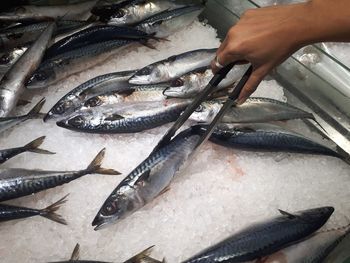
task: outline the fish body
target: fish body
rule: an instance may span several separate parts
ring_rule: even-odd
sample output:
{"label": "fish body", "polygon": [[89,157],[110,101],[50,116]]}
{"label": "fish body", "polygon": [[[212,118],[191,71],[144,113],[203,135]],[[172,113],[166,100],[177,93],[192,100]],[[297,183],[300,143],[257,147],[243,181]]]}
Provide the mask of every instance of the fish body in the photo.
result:
{"label": "fish body", "polygon": [[198,6],[193,5],[187,6],[171,10],[167,10],[160,13],[152,16],[143,21],[136,25],[136,28],[145,32],[149,34],[154,34],[158,37],[166,37],[179,30],[191,24],[198,16],[203,10],[203,6]]}
{"label": "fish body", "polygon": [[148,35],[144,32],[133,28],[110,26],[106,25],[95,25],[97,26],[92,26],[85,29],[81,30],[62,39],[53,44],[45,53],[45,59],[48,59],[63,53],[66,52],[89,45],[94,44],[101,42],[119,39],[144,39],[154,37]]}
{"label": "fish body", "polygon": [[305,240],[283,249],[265,258],[264,259],[264,263],[322,263],[327,256],[343,239],[347,235],[345,229],[335,229],[333,230],[326,230],[322,232],[314,233],[312,236]]}
{"label": "fish body", "polygon": [[131,5],[141,3],[146,1],[144,0],[126,0],[114,1],[116,0],[109,1],[103,0],[105,1],[98,1],[98,3],[92,8],[91,13],[95,15],[100,17],[100,20],[104,21],[115,14],[119,9],[129,5]]}
{"label": "fish body", "polygon": [[66,200],[67,194],[66,196],[49,206],[43,209],[36,209],[24,207],[14,206],[9,205],[5,204],[0,204],[0,222],[31,217],[36,216],[41,216],[49,219],[58,223],[66,225],[67,224],[65,220],[58,214],[56,212],[60,207],[60,206],[68,200]]}
{"label": "fish body", "polygon": [[[212,70],[207,67],[204,67],[187,73],[180,77],[172,81],[169,88],[164,91],[164,95],[168,97],[179,98],[192,98],[201,92],[207,85],[214,75],[213,76]],[[243,74],[246,67],[244,66],[236,66],[227,74],[226,78],[221,81],[217,87],[216,91],[228,87],[240,79]]]}
{"label": "fish body", "polygon": [[[19,47],[17,46],[29,45],[37,39],[40,35],[52,22],[41,22],[32,24],[24,25],[19,25],[15,26],[5,29],[0,32],[0,48],[3,50],[7,50]],[[61,20],[57,22],[57,29],[53,32],[53,36],[57,37],[61,35],[72,31],[78,28],[85,26],[88,22],[82,21]]]}
{"label": "fish body", "polygon": [[0,150],[0,164],[4,163],[5,162],[11,158],[15,156],[24,152],[31,152],[45,154],[54,154],[54,153],[38,148],[43,142],[45,138],[45,136],[42,136],[25,145],[25,146],[13,148],[8,149]]}
{"label": "fish body", "polygon": [[129,83],[138,85],[143,84],[152,84],[166,82],[170,81],[179,77],[183,75],[188,72],[192,71],[196,69],[204,67],[209,66],[211,62],[215,57],[216,49],[200,49],[183,53],[178,55],[172,56],[164,60],[159,61],[149,65],[139,70],[129,79]]}
{"label": "fish body", "polygon": [[133,25],[146,19],[152,16],[167,10],[170,10],[181,6],[172,1],[165,0],[149,0],[145,1],[140,1],[132,2],[128,5],[121,7],[113,12],[113,14],[102,20],[106,21],[111,25]]}
{"label": "fish body", "polygon": [[25,52],[28,49],[29,45],[22,45],[9,50],[5,52],[0,55],[0,74],[3,75],[8,71],[11,67]]}
{"label": "fish body", "polygon": [[201,263],[226,262],[235,263],[253,260],[264,257],[303,239],[316,231],[325,224],[334,211],[334,207],[321,207],[302,211],[292,214],[280,210],[282,215],[262,223],[257,224],[241,231],[196,255],[183,262],[185,263]]}
{"label": "fish body", "polygon": [[11,21],[41,20],[56,19],[63,18],[67,20],[83,20],[87,19],[90,15],[90,11],[92,7],[96,4],[96,0],[88,1],[81,3],[67,5],[47,6],[41,6],[29,5],[19,6],[7,11],[7,12],[0,13],[0,21]]}
{"label": "fish body", "polygon": [[280,126],[269,124],[262,124],[229,125],[219,125],[210,138],[210,141],[227,147],[238,148],[247,150],[262,151],[271,151],[292,152],[310,154],[327,155],[342,158],[338,153],[327,147],[311,140],[302,135],[292,131],[284,129]]}
{"label": "fish body", "polygon": [[37,103],[30,112],[29,112],[25,115],[9,117],[0,117],[0,133],[1,133],[25,121],[31,119],[35,119],[42,118],[41,114],[39,113],[42,107],[45,102],[45,99],[43,99]]}
{"label": "fish body", "polygon": [[44,118],[44,122],[50,119],[56,119],[66,117],[74,112],[75,110],[83,105],[84,101],[100,93],[107,92],[111,90],[115,90],[122,89],[127,86],[129,86],[128,81],[129,77],[135,72],[133,71],[125,71],[121,72],[110,73],[98,76],[83,83],[69,92],[64,96],[49,110],[47,114]]}
{"label": "fish body", "polygon": [[102,93],[88,99],[84,103],[84,108],[90,108],[99,106],[114,105],[118,106],[117,104],[121,102],[130,102],[161,101],[165,99],[163,92],[168,85],[161,85],[158,84],[154,85],[144,85],[127,87],[124,89]]}
{"label": "fish body", "polygon": [[[223,123],[248,123],[280,121],[295,119],[310,119],[315,120],[314,116],[310,113],[283,102],[267,98],[251,97],[243,104],[229,109],[225,114],[222,120]],[[195,121],[208,123],[212,121],[223,105],[224,100],[214,100],[203,102],[199,108],[191,115],[190,119]]]}
{"label": "fish body", "polygon": [[121,51],[121,48],[138,41],[134,40],[110,40],[112,41],[107,41],[89,45],[66,52],[44,61],[34,73],[27,83],[26,87],[30,89],[35,88],[43,88],[56,83],[59,81],[72,75],[83,71],[100,63],[112,55]]}
{"label": "fish body", "polygon": [[97,107],[93,110],[84,110],[76,113],[66,119],[57,122],[57,125],[61,127],[76,131],[92,133],[132,133],[139,132],[157,127],[176,120],[184,109],[191,103],[191,100],[174,100],[137,102],[131,102],[119,103],[118,106],[112,105],[108,105],[105,107]]}
{"label": "fish body", "polygon": [[96,231],[104,226],[126,217],[150,202],[164,191],[165,191],[179,170],[185,165],[186,161],[195,150],[202,134],[196,129],[190,128],[180,133],[166,145],[154,152],[132,171],[116,188],[107,199],[102,206],[92,223]]}
{"label": "fish body", "polygon": [[52,33],[54,29],[54,25],[53,22],[50,26],[45,29],[37,40],[26,51],[6,73],[3,77],[0,82],[0,117],[7,117],[15,107],[18,101],[19,97],[24,90],[25,83],[30,76],[35,70],[39,64],[42,58],[51,38]]}
{"label": "fish body", "polygon": [[12,168],[6,169],[0,169],[0,201],[4,201],[28,195],[64,184],[88,174],[98,173],[101,174],[119,174],[117,171],[105,169],[100,167],[105,151],[103,148],[86,169],[77,171],[50,171],[36,170],[16,169]]}

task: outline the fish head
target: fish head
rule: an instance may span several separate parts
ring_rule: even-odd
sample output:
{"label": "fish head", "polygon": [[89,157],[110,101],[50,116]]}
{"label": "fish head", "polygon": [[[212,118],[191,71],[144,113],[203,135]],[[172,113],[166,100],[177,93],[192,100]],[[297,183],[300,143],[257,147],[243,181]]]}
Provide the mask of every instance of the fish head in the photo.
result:
{"label": "fish head", "polygon": [[142,206],[139,202],[135,201],[138,199],[134,198],[134,190],[130,186],[126,185],[117,188],[107,199],[104,203],[94,219],[91,226],[95,226],[94,230],[99,230],[105,227],[110,224],[114,223],[117,221],[126,217],[138,209]]}
{"label": "fish head", "polygon": [[154,65],[149,65],[139,70],[129,79],[129,83],[134,84],[146,84],[159,83],[167,80],[162,80],[164,79],[164,75],[161,69],[161,67],[158,67]]}
{"label": "fish head", "polygon": [[88,128],[91,122],[91,120],[88,115],[79,114],[66,118],[68,119],[59,120],[61,121],[56,122],[57,126],[69,129],[76,130],[83,130]]}
{"label": "fish head", "polygon": [[55,75],[56,77],[54,70],[48,68],[46,69],[39,69],[36,71],[34,73],[29,79],[27,82],[26,87],[30,89],[33,88],[44,88],[51,84],[55,79]]}
{"label": "fish head", "polygon": [[188,85],[185,84],[185,80],[181,77],[172,81],[169,87],[168,87],[163,91],[163,95],[170,98],[188,98],[190,94],[189,95],[190,91],[188,88]]}
{"label": "fish head", "polygon": [[192,114],[190,117],[191,120],[203,123],[210,123],[214,118],[219,111],[221,107],[221,104],[218,102],[214,100],[212,101],[206,101],[202,103],[201,104]]}
{"label": "fish head", "polygon": [[48,112],[45,116],[43,120],[44,120],[44,122],[51,119],[55,119],[66,116],[73,113],[75,109],[75,105],[73,101],[74,100],[66,99],[62,99],[56,103]]}
{"label": "fish head", "polygon": [[297,212],[296,215],[297,217],[306,222],[316,224],[322,225],[327,222],[327,221],[334,211],[334,208],[332,207],[318,207],[320,208],[315,208],[301,211]]}

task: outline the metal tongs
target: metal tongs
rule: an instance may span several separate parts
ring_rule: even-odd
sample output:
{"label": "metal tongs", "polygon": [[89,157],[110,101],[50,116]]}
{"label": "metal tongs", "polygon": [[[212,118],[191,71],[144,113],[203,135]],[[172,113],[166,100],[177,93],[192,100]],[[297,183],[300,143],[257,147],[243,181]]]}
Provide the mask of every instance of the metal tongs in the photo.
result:
{"label": "metal tongs", "polygon": [[[173,137],[176,133],[203,101],[205,101],[218,85],[226,76],[230,70],[234,67],[235,63],[231,63],[226,66],[218,71],[213,77],[202,92],[199,95],[186,109],[180,116],[174,124],[166,133],[162,138],[154,149],[153,152],[170,142]],[[236,101],[240,93],[250,76],[252,72],[252,66],[250,66],[233,90],[229,95],[222,107],[208,127],[205,132],[202,136],[197,144],[197,147],[204,143],[210,136],[228,109],[236,104]]]}

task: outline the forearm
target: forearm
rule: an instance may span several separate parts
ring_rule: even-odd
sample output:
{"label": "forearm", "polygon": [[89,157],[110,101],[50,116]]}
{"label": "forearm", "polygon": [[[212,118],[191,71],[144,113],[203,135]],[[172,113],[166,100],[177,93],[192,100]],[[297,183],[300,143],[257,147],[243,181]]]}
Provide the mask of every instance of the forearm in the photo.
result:
{"label": "forearm", "polygon": [[305,13],[301,13],[307,18],[299,26],[301,29],[300,36],[300,45],[304,45],[322,42],[350,42],[350,0],[313,0],[304,5]]}

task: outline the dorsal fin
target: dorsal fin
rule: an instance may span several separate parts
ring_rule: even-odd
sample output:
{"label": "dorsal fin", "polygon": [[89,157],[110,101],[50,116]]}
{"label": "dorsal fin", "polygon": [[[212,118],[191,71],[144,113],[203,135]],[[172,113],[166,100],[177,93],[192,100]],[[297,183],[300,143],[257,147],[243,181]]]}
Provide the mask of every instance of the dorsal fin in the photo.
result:
{"label": "dorsal fin", "polygon": [[283,210],[279,209],[278,210],[282,215],[286,216],[290,219],[293,219],[299,217]]}
{"label": "dorsal fin", "polygon": [[77,246],[75,246],[71,256],[70,261],[79,260],[80,254],[80,246],[78,242],[76,245]]}

